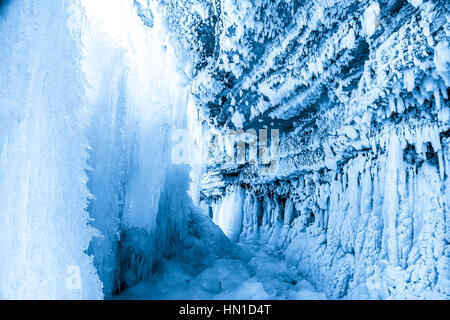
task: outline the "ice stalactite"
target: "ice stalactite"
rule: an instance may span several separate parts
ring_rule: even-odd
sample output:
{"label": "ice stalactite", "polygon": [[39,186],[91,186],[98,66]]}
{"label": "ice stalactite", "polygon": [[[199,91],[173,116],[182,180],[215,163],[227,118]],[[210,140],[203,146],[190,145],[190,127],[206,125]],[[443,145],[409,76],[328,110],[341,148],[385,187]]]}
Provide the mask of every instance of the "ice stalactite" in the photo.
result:
{"label": "ice stalactite", "polygon": [[390,136],[387,154],[388,152],[388,158],[386,162],[386,179],[384,183],[385,187],[383,200],[383,216],[384,228],[383,232],[385,245],[390,263],[394,265],[398,265],[398,244],[396,228],[397,224],[397,214],[399,211],[400,197],[399,193],[403,191],[404,187],[403,183],[405,183],[404,174],[402,167],[403,162],[399,139],[395,133]]}
{"label": "ice stalactite", "polygon": [[[287,261],[318,285],[326,288],[328,297],[379,298],[442,298],[448,295],[448,258],[445,253],[448,230],[447,206],[438,167],[429,160],[419,167],[404,162],[403,150],[398,134],[391,133],[386,154],[377,158],[367,155],[350,160],[340,171],[329,171],[319,182],[314,174],[308,174],[293,182],[276,187],[257,187],[243,191],[246,196],[236,198],[234,206],[243,208],[242,228],[240,240],[260,243],[285,251]],[[229,201],[225,198],[213,207],[213,214],[221,214],[221,208]]]}
{"label": "ice stalactite", "polygon": [[[103,291],[106,298],[111,297],[115,288],[118,288],[118,259],[121,222],[121,218],[125,202],[126,176],[126,165],[127,137],[126,133],[127,101],[126,93],[128,68],[126,66],[126,58],[124,50],[114,49],[106,39],[101,40],[97,39],[96,45],[91,46],[87,43],[85,66],[96,65],[95,71],[86,69],[91,90],[88,95],[88,104],[91,110],[93,120],[87,131],[90,144],[88,163],[90,167],[88,174],[89,180],[87,185],[93,197],[89,202],[88,211],[94,219],[92,223],[102,234],[92,240],[88,252],[94,256],[94,262],[103,283]],[[111,52],[105,58],[104,52]],[[101,69],[103,73],[97,72]]]}
{"label": "ice stalactite", "polygon": [[214,211],[213,209],[213,220],[216,224],[220,226],[226,235],[232,240],[236,241],[238,240],[241,229],[243,206],[243,192],[241,188],[237,187],[236,189],[230,190]]}

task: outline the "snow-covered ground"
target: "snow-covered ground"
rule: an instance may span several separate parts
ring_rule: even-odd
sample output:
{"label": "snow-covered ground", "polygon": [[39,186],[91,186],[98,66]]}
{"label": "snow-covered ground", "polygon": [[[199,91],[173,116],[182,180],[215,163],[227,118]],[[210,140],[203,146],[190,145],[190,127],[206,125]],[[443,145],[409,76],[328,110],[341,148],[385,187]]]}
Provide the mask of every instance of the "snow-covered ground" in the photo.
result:
{"label": "snow-covered ground", "polygon": [[133,299],[176,300],[184,299],[193,300],[263,300],[267,299],[316,300],[326,299],[325,294],[315,289],[309,281],[303,279],[294,269],[289,269],[281,257],[269,249],[252,244],[244,244],[240,246],[252,256],[251,260],[247,262],[243,259],[219,258],[205,265],[199,262],[193,256],[191,261],[183,255],[164,260],[151,280],[142,282],[126,290],[115,298],[117,299]]}
{"label": "snow-covered ground", "polygon": [[211,222],[209,218],[200,213],[192,212],[189,232],[184,243],[174,250],[174,254],[163,260],[157,267],[155,273],[150,280],[141,282],[127,289],[114,298],[119,299],[151,299],[160,300],[181,299],[196,300],[205,299],[234,300],[277,299],[315,300],[327,298],[324,293],[318,291],[294,269],[289,268],[279,253],[261,245],[246,243],[236,244],[227,239],[219,228]]}

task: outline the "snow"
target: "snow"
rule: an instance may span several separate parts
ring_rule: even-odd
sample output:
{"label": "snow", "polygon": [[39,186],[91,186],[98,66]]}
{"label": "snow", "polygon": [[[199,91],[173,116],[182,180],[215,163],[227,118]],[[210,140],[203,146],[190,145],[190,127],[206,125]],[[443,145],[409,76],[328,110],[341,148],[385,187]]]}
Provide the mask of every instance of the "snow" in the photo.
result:
{"label": "snow", "polygon": [[447,87],[450,86],[450,77],[448,73],[449,66],[450,62],[450,47],[448,41],[440,41],[436,46],[434,57],[434,63],[438,72],[443,78]]}
{"label": "snow", "polygon": [[244,116],[240,113],[239,112],[235,112],[232,117],[231,120],[237,129],[242,129],[245,120]]}
{"label": "snow", "polygon": [[408,0],[409,3],[415,7],[419,7],[423,2],[423,0]]}
{"label": "snow", "polygon": [[379,26],[380,22],[380,7],[378,2],[374,2],[366,8],[362,21],[362,25],[364,33],[369,37],[373,35],[376,30]]}
{"label": "snow", "polygon": [[[215,244],[221,244],[214,249],[210,249],[206,241],[194,236],[199,230],[191,230],[184,247],[176,249],[181,253],[164,260],[152,279],[141,283],[126,290],[115,298],[118,299],[153,299],[160,300],[180,299],[197,300],[204,299],[227,300],[257,300],[280,299],[325,299],[325,295],[321,292],[316,290],[308,281],[299,279],[299,275],[295,271],[288,268],[282,258],[272,251],[256,245],[243,243],[237,246],[225,238],[220,238],[220,231],[206,216],[200,217],[198,216],[194,219],[202,219],[203,231],[211,235],[216,234]],[[192,215],[201,215],[199,212]],[[232,252],[231,256],[226,254]]]}
{"label": "snow", "polygon": [[348,34],[343,38],[342,42],[342,46],[347,49],[353,49],[355,45],[355,32],[353,28],[351,28],[348,32]]}

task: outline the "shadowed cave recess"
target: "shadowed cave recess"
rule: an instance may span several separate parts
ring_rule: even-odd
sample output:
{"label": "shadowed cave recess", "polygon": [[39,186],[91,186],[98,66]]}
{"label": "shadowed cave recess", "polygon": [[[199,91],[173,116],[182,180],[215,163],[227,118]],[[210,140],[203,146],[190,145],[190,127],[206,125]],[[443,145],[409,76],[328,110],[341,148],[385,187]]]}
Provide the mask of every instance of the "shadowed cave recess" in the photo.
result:
{"label": "shadowed cave recess", "polygon": [[443,0],[44,0],[0,0],[0,299],[450,299],[450,104],[450,5]]}

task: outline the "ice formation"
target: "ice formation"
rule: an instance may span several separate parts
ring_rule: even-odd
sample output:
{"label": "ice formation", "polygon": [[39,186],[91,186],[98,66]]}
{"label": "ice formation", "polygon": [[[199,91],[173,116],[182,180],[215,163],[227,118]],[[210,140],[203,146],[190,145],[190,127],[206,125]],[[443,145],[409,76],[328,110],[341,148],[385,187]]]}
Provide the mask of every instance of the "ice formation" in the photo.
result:
{"label": "ice formation", "polygon": [[[0,3],[0,299],[83,299],[138,298],[163,299],[365,299],[448,299],[450,295],[449,207],[450,199],[450,109],[448,98],[450,83],[450,9],[446,0],[255,0],[58,0],[26,1],[10,0]],[[181,140],[183,150],[194,149],[187,157],[175,157]],[[243,141],[251,146],[238,150]]]}
{"label": "ice formation", "polygon": [[[280,130],[280,155],[278,171],[265,175],[261,165],[250,163],[209,163],[201,180],[201,205],[224,230],[230,234],[230,225],[223,222],[242,218],[240,241],[264,244],[283,252],[286,261],[333,298],[448,298],[450,287],[448,236],[449,158],[449,7],[446,1],[231,1],[212,2],[200,1],[183,1],[187,9],[194,3],[210,3],[211,18],[192,17],[174,9],[174,1],[164,1],[171,23],[186,44],[201,52],[197,57],[198,70],[193,78],[193,94],[209,128],[226,134],[237,129],[276,128]],[[216,33],[216,38],[208,38],[206,29]],[[233,196],[238,187],[242,196]]]}
{"label": "ice formation", "polygon": [[[0,263],[0,298],[46,298],[90,299],[111,298],[113,293],[148,276],[157,260],[167,252],[171,242],[182,237],[186,225],[185,217],[190,203],[186,191],[189,181],[189,167],[171,166],[169,155],[171,129],[184,126],[189,87],[184,84],[176,69],[187,63],[170,43],[170,39],[155,9],[151,28],[141,20],[142,13],[131,1],[70,1],[48,0],[43,3],[10,1],[3,4],[1,15],[1,91],[1,187],[4,192],[1,198],[0,232],[1,236],[0,258],[8,264]],[[108,14],[104,14],[104,7],[109,7]]]}
{"label": "ice formation", "polygon": [[[88,201],[91,196],[86,184],[87,180],[88,141],[82,127],[87,125],[89,111],[83,101],[83,77],[80,69],[82,57],[78,26],[83,23],[79,7],[70,2],[50,1],[43,3],[32,1],[23,2],[9,1],[2,4],[0,24],[0,51],[2,58],[0,62],[1,147],[0,212],[0,298],[7,299],[22,298],[26,299],[39,298],[82,298],[97,299],[102,297],[101,284],[91,257],[84,253],[96,231],[88,224],[90,217],[86,210]],[[70,281],[71,276],[79,276],[82,281]]]}

